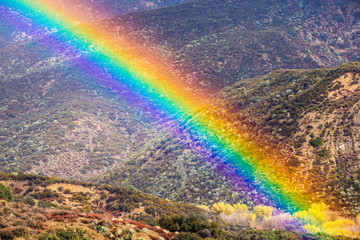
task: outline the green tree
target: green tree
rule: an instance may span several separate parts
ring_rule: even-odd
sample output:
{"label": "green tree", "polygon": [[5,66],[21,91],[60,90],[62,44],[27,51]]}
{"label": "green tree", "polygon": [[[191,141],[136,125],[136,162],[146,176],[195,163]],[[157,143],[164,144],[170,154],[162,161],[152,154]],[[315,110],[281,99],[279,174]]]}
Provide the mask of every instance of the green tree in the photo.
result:
{"label": "green tree", "polygon": [[184,233],[181,233],[177,235],[172,239],[174,240],[202,240],[202,239],[198,234],[194,233],[182,232]]}
{"label": "green tree", "polygon": [[0,183],[0,199],[3,199],[10,202],[14,200],[14,197],[12,188],[10,186],[6,186]]}

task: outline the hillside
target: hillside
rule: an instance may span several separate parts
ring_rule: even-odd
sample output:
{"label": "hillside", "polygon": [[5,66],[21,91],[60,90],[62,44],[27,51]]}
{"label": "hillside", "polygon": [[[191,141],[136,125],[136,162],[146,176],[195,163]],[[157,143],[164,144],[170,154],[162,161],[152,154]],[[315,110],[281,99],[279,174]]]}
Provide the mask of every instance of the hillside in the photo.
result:
{"label": "hillside", "polygon": [[[245,205],[233,205],[238,207],[234,216],[220,212],[216,206],[227,206],[220,203],[214,205],[212,209],[203,206],[197,207],[187,204],[181,204],[142,193],[133,187],[123,188],[95,185],[90,183],[25,174],[8,174],[0,173],[0,239],[6,240],[19,239],[38,239],[42,240],[63,239],[77,239],[81,240],[96,239],[108,239],[171,240],[191,239],[195,240],[208,239],[282,239],[297,240],[306,239],[310,240],[321,239],[331,240],[340,239],[351,239],[344,237],[332,237],[326,234],[305,234],[295,220],[284,214],[270,211],[266,213],[266,206],[257,206],[249,212]],[[245,216],[253,214],[251,228],[247,219],[235,218],[240,213]]]}
{"label": "hillside", "polygon": [[[73,179],[88,179],[101,178],[101,183],[112,183],[118,186],[132,184],[144,191],[161,196],[182,201],[211,204],[216,201],[237,202],[244,197],[243,194],[236,193],[223,177],[215,173],[212,166],[204,163],[199,156],[193,154],[187,143],[164,131],[143,115],[137,103],[142,104],[142,100],[134,99],[120,88],[116,93],[105,87],[108,77],[105,72],[97,72],[93,68],[79,70],[79,66],[83,67],[82,59],[70,52],[52,53],[49,48],[59,49],[57,41],[44,44],[40,41],[29,40],[1,49],[0,60],[1,64],[0,73],[1,88],[0,101],[1,107],[0,120],[0,155],[2,160],[0,164],[3,171],[10,172],[20,171]],[[201,192],[196,188],[188,188],[194,183],[208,182],[213,182],[208,186],[204,185]],[[84,71],[89,73],[95,72],[97,77],[84,75]],[[111,177],[104,172],[117,169]],[[154,189],[154,181],[158,186]]]}
{"label": "hillside", "polygon": [[[53,0],[52,3],[56,5],[58,10],[76,14],[79,22],[85,22],[96,21],[139,11],[145,11],[147,10],[160,8],[175,5],[189,0],[149,0],[145,1],[139,0],[99,0],[95,1],[87,0],[78,0],[74,1],[62,0]],[[35,33],[31,29],[30,24],[25,22],[19,23],[16,15],[9,15],[9,11],[4,5],[0,5],[0,48],[4,47],[11,44],[27,39]],[[67,7],[70,1],[72,4],[72,8]],[[15,13],[14,8],[11,13]]]}
{"label": "hillside", "polygon": [[[359,94],[360,89],[358,84],[360,65],[356,62],[346,64],[334,69],[298,70],[279,70],[264,76],[251,79],[245,79],[219,92],[210,102],[199,108],[198,114],[207,118],[217,116],[218,121],[227,123],[223,130],[235,132],[253,129],[244,136],[244,141],[253,142],[266,138],[269,146],[279,150],[285,168],[300,185],[305,181],[314,182],[310,193],[314,198],[325,202],[344,214],[353,216],[359,214],[359,165],[357,133],[359,125],[357,122]],[[215,163],[211,156],[199,153],[195,144],[189,139],[168,133],[147,145],[143,151],[125,165],[112,170],[100,177],[96,181],[117,185],[122,183],[131,184],[146,192],[180,201],[211,205],[215,202],[243,202],[250,206],[253,204],[247,195],[228,181],[226,173],[231,171],[231,167],[218,171],[219,163]],[[172,127],[168,125],[169,133]]]}
{"label": "hillside", "polygon": [[297,70],[279,70],[264,76],[241,81],[230,87],[223,89],[210,103],[199,110],[199,114],[215,115],[231,125],[226,127],[238,131],[249,126],[254,129],[252,139],[257,139],[264,136],[273,144],[278,146],[284,156],[288,156],[287,166],[301,179],[307,179],[314,183],[322,183],[313,190],[313,194],[343,213],[349,215],[355,215],[360,213],[359,207],[360,179],[359,169],[360,165],[358,139],[359,126],[358,119],[359,108],[360,74],[360,63],[355,62],[345,64],[335,69]]}
{"label": "hillside", "polygon": [[[2,171],[11,172],[27,172],[72,179],[88,179],[101,178],[100,182],[124,186],[131,184],[146,192],[176,200],[199,203],[230,202],[237,202],[244,198],[243,194],[236,193],[234,187],[228,184],[223,177],[217,174],[212,166],[204,163],[199,156],[195,155],[185,141],[181,140],[161,129],[144,116],[136,105],[137,99],[130,99],[126,93],[120,92],[116,94],[103,86],[98,80],[83,74],[76,66],[82,65],[81,60],[68,53],[60,54],[51,53],[46,45],[32,41],[26,41],[0,50],[0,76],[1,86],[0,102],[1,106],[0,119],[0,155],[2,160],[0,164]],[[188,187],[202,182],[209,182],[211,185],[203,185],[200,192],[198,187]],[[106,73],[99,73],[102,80],[106,82]],[[114,170],[110,174],[105,171]],[[94,69],[87,69],[88,73]],[[133,105],[128,105],[129,100]]]}
{"label": "hillside", "polygon": [[[1,173],[0,184],[11,186],[14,192],[14,202],[7,202],[0,199],[0,239],[14,239],[14,237],[27,237],[31,239],[54,239],[50,237],[57,234],[62,239],[75,239],[76,234],[84,238],[80,239],[114,239],[121,236],[127,239],[169,239],[175,234],[159,227],[155,228],[163,214],[172,215],[176,214],[191,215],[206,215],[202,210],[190,205],[177,203],[145,194],[133,188],[112,188],[108,186],[97,186],[90,183],[22,174],[14,175]],[[73,237],[64,238],[66,234]]]}
{"label": "hillside", "polygon": [[[190,89],[198,81],[201,87],[195,90],[215,93],[227,86],[239,81],[252,82],[246,78],[258,76],[279,69],[313,69],[322,67],[335,68],[345,61],[359,59],[359,39],[356,37],[359,31],[359,3],[355,1],[297,1],[290,3],[283,1],[217,1],[203,0],[178,5],[164,9],[131,14],[101,22],[106,24],[109,30],[125,21],[136,30],[135,37],[142,40],[144,45],[152,46],[174,59],[172,64],[185,72],[181,77],[181,82],[187,82]],[[120,167],[98,178],[100,182],[118,184],[125,180],[145,191],[177,200],[211,204],[216,199],[235,203],[239,199],[247,203],[247,198],[228,185],[223,174],[216,171],[212,161],[194,153],[190,159],[185,153],[188,149],[193,152],[196,147],[190,146],[188,141],[171,134],[165,134],[163,138],[152,142],[147,151],[143,151],[125,168]],[[212,187],[201,182],[224,179]],[[255,113],[265,117],[268,112],[258,113],[255,109]],[[291,131],[290,127],[285,126],[282,131]],[[259,91],[254,98],[261,98]],[[121,29],[113,33],[121,35]],[[223,189],[228,189],[232,191],[231,195]],[[234,111],[238,111],[235,103]],[[197,187],[189,187],[189,183]],[[273,141],[278,141],[276,136]],[[246,84],[244,89],[250,85]]]}
{"label": "hillside", "polygon": [[360,28],[360,6],[358,1],[323,0],[319,1],[267,1],[255,1],[239,0],[233,1],[203,0],[191,2],[157,10],[131,14],[105,21],[110,27],[126,22],[136,30],[134,34],[148,44],[153,44],[174,59],[174,65],[185,71],[182,81],[188,82],[190,88],[194,81],[199,81],[203,87],[202,90],[215,92],[238,81],[243,78],[253,77],[276,70],[287,68],[298,69],[326,67],[336,67],[346,61],[355,61],[359,59],[359,40],[358,36]]}
{"label": "hillside", "polygon": [[121,185],[132,185],[145,192],[164,197],[177,201],[211,205],[216,202],[245,203],[250,206],[254,205],[252,199],[244,192],[240,191],[230,182],[226,179],[225,172],[219,171],[213,159],[204,158],[201,154],[196,152],[196,147],[190,140],[175,134],[172,134],[173,126],[169,126],[163,130],[170,133],[163,133],[144,145],[143,148],[123,165],[114,168],[100,176],[96,176],[91,180],[102,184]]}
{"label": "hillside", "polygon": [[68,62],[69,56],[59,55],[49,52],[47,46],[31,41],[6,48],[0,50],[0,80],[1,84],[0,93],[0,155],[2,160],[0,164],[3,171],[13,172],[18,171],[25,171],[70,178],[90,177],[103,172],[113,166],[120,164],[128,158],[142,141],[146,141],[149,136],[153,137],[156,127],[151,123],[145,121],[141,113],[137,112],[122,99],[110,92],[92,77],[86,76],[73,65]]}

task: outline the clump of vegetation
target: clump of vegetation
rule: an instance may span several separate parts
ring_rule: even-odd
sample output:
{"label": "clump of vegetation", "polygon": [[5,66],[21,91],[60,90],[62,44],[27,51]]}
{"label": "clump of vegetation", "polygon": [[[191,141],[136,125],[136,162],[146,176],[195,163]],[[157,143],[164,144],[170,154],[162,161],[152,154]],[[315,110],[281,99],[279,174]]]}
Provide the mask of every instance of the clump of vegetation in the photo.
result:
{"label": "clump of vegetation", "polygon": [[89,198],[88,193],[80,192],[76,193],[74,193],[72,197],[70,199],[77,202],[87,204],[89,204],[90,196]]}
{"label": "clump of vegetation", "polygon": [[53,203],[45,201],[39,201],[38,204],[39,207],[45,208],[56,207],[57,205]]}
{"label": "clump of vegetation", "polygon": [[207,219],[202,219],[196,216],[177,215],[169,216],[163,215],[159,220],[159,225],[162,227],[171,231],[189,232],[194,233],[198,232],[205,229],[211,230],[210,231],[213,236],[218,236],[222,234],[222,231],[220,230],[220,226],[219,222],[215,221],[214,220],[211,224]]}
{"label": "clump of vegetation", "polygon": [[31,196],[35,198],[35,199],[39,199],[54,198],[58,198],[60,196],[59,193],[55,192],[56,191],[52,191],[49,189],[44,189],[42,192],[38,193],[31,194]]}
{"label": "clump of vegetation", "polygon": [[260,219],[264,219],[271,216],[274,210],[274,208],[270,206],[258,205],[254,207],[254,212]]}
{"label": "clump of vegetation", "polygon": [[318,156],[325,158],[326,158],[330,156],[329,150],[325,148],[321,149],[318,153]]}
{"label": "clump of vegetation", "polygon": [[3,199],[7,201],[11,201],[10,202],[14,200],[14,196],[12,188],[10,186],[6,186],[0,183],[0,199]]}
{"label": "clump of vegetation", "polygon": [[221,202],[213,204],[212,208],[214,212],[218,214],[222,213],[226,215],[230,215],[234,213],[235,211],[235,207],[230,204],[225,204]]}
{"label": "clump of vegetation", "polygon": [[323,139],[319,137],[315,137],[317,138],[310,139],[309,142],[310,145],[316,148],[321,147],[323,144]]}
{"label": "clump of vegetation", "polygon": [[185,232],[183,232],[179,234],[174,237],[173,240],[202,240],[203,238],[197,234],[195,233]]}
{"label": "clump of vegetation", "polygon": [[28,205],[33,206],[37,203],[36,202],[32,197],[29,197],[25,198],[25,201]]}

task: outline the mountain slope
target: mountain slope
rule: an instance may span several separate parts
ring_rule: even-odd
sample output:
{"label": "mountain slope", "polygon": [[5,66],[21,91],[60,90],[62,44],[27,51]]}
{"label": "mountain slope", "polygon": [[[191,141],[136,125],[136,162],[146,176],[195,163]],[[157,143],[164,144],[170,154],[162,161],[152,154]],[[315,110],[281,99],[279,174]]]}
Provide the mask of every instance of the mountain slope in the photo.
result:
{"label": "mountain slope", "polygon": [[229,1],[199,0],[163,9],[132,14],[106,21],[108,25],[112,26],[126,22],[136,30],[135,35],[156,46],[174,59],[174,64],[185,71],[182,81],[187,82],[191,85],[195,81],[199,81],[206,91],[216,92],[225,86],[231,85],[242,78],[253,77],[268,72],[285,68],[304,68],[335,67],[344,62],[351,60],[356,61],[359,57],[359,40],[358,36],[360,28],[360,4],[356,1],[305,1],[299,0],[290,2],[286,1]]}
{"label": "mountain slope", "polygon": [[[128,162],[123,165],[117,167],[100,176],[96,176],[92,181],[98,182],[103,184],[122,185],[132,185],[143,191],[159,196],[163,196],[175,201],[188,202],[199,204],[211,205],[216,202],[245,203],[251,207],[255,204],[250,196],[240,190],[231,182],[225,177],[226,171],[232,172],[232,170],[218,163],[213,159],[207,158],[196,152],[196,143],[182,136],[170,133],[175,129],[171,127],[165,128],[169,133],[158,134],[158,136],[151,141],[147,143],[141,151],[131,157]],[[219,171],[220,167],[223,170]]]}
{"label": "mountain slope", "polygon": [[[118,185],[133,185],[142,190],[156,195],[187,202],[206,203],[211,204],[218,201],[231,202],[251,202],[244,194],[237,193],[234,188],[222,176],[215,172],[215,168],[193,153],[187,142],[178,138],[173,134],[166,133],[168,129],[157,126],[142,114],[135,102],[143,103],[138,99],[131,99],[119,89],[116,94],[105,87],[96,78],[84,75],[84,71],[79,70],[78,66],[84,66],[81,59],[70,53],[51,53],[48,46],[33,40],[8,47],[1,50],[1,96],[0,146],[1,166],[3,171],[10,172],[20,171],[67,178],[88,179],[101,178],[100,182]],[[209,186],[188,188],[192,185],[197,185],[202,182],[210,182]],[[106,74],[95,72],[102,81],[106,81]],[[91,73],[94,69],[86,69],[86,73]],[[60,46],[50,44],[54,49]],[[113,170],[108,174],[103,174],[108,170]]]}
{"label": "mountain slope", "polygon": [[[126,14],[133,12],[150,10],[175,5],[190,0],[149,0],[145,1],[141,0],[99,0],[95,1],[87,0],[78,0],[74,1],[64,0],[52,0],[51,3],[61,12],[65,12],[68,14],[74,14],[77,18],[79,22],[86,22],[97,21]],[[15,9],[10,10],[0,3],[0,48],[29,38],[33,33],[30,22],[21,21]],[[70,8],[67,6],[73,6]]]}
{"label": "mountain slope", "polygon": [[289,156],[287,164],[298,177],[307,179],[314,183],[319,183],[313,191],[315,196],[331,205],[345,214],[355,215],[360,213],[359,191],[360,167],[358,139],[359,126],[358,117],[359,113],[360,75],[360,62],[342,64],[339,68],[333,69],[301,70],[280,70],[261,77],[243,80],[232,86],[224,89],[210,103],[200,110],[199,114],[216,114],[221,119],[230,124],[229,128],[236,129],[240,127],[235,124],[240,121],[245,125],[251,125],[257,134],[265,136],[278,146],[285,156]]}
{"label": "mountain slope", "polygon": [[67,62],[66,57],[50,53],[46,47],[33,41],[3,49],[0,59],[1,65],[1,88],[0,101],[1,111],[0,116],[1,164],[3,171],[28,171],[70,178],[79,178],[98,174],[111,167],[125,160],[142,141],[146,141],[150,132],[156,128],[150,123],[146,123],[143,117],[121,99],[106,89],[93,78],[87,76],[77,68]]}

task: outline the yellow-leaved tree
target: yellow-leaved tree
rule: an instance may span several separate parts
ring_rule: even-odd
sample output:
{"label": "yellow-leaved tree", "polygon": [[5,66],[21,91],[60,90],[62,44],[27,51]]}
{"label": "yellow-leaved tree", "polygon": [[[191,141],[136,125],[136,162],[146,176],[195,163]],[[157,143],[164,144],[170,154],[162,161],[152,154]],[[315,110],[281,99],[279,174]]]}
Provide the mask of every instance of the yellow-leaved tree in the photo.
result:
{"label": "yellow-leaved tree", "polygon": [[207,212],[210,212],[210,208],[208,206],[204,205],[197,205],[197,207]]}
{"label": "yellow-leaved tree", "polygon": [[217,203],[213,204],[212,208],[215,213],[219,214],[221,213],[229,216],[233,214],[235,210],[235,208],[229,204],[225,204],[220,202],[221,203]]}
{"label": "yellow-leaved tree", "polygon": [[244,213],[248,211],[248,209],[247,205],[238,203],[236,204],[233,205],[233,206],[235,210],[235,212],[242,213]]}
{"label": "yellow-leaved tree", "polygon": [[272,208],[274,207],[262,205],[258,205],[254,207],[254,212],[259,218],[263,220],[264,219],[271,216],[274,209]]}

